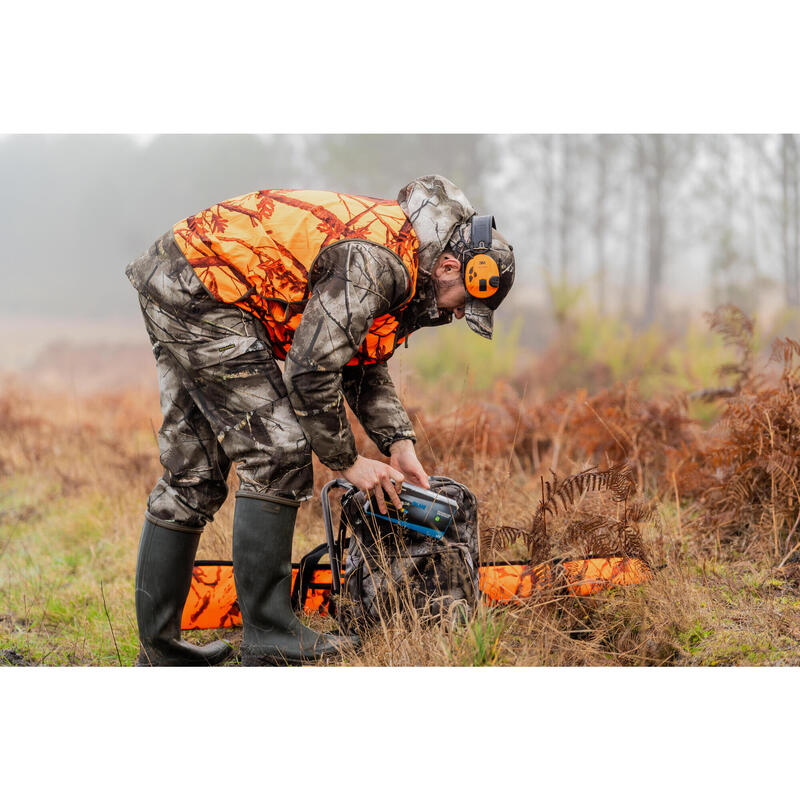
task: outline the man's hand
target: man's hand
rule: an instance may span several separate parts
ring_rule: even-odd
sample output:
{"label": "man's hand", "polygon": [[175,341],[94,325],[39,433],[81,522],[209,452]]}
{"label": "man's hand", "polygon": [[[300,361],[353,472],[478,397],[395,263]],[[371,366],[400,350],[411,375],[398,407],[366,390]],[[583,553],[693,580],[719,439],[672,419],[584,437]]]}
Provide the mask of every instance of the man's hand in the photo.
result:
{"label": "man's hand", "polygon": [[377,502],[378,507],[382,514],[388,514],[384,496],[384,491],[396,508],[401,509],[402,505],[392,480],[396,481],[399,487],[404,478],[403,473],[386,463],[366,458],[359,455],[353,465],[340,473],[344,479],[361,490],[373,493]]}
{"label": "man's hand", "polygon": [[429,489],[430,485],[426,474],[416,455],[413,441],[405,438],[394,442],[389,446],[391,466],[402,472],[407,482]]}

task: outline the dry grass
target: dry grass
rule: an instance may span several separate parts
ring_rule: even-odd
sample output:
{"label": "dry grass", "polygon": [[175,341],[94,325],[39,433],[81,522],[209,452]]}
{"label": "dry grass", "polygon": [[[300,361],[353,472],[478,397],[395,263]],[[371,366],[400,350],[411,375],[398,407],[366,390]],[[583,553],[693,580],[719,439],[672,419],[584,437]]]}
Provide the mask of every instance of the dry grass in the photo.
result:
{"label": "dry grass", "polygon": [[[571,500],[547,517],[546,554],[539,535],[499,541],[501,557],[581,555],[600,546],[646,556],[656,569],[653,582],[582,599],[553,594],[506,607],[483,607],[469,623],[422,619],[390,620],[366,638],[363,649],[346,663],[358,665],[597,665],[800,664],[800,572],[793,557],[798,552],[800,420],[796,402],[798,345],[782,340],[773,363],[759,368],[744,324],[732,389],[716,396],[717,420],[709,426],[691,413],[692,403],[686,390],[642,395],[633,379],[589,393],[582,389],[529,392],[538,375],[547,374],[536,361],[480,391],[453,380],[450,390],[411,383],[405,386],[420,439],[418,450],[430,474],[450,474],[476,491],[482,530],[505,527],[534,533],[544,481],[563,480],[595,465],[623,464],[631,477],[631,492],[623,498],[601,486],[578,485]],[[13,651],[9,658],[33,664],[131,664],[137,651],[132,589],[137,545],[145,498],[160,472],[154,436],[161,417],[156,392],[132,389],[110,393],[44,392],[10,380],[0,392],[0,651]],[[198,557],[229,559],[233,501],[229,499],[203,538]],[[294,551],[295,560],[324,539],[318,501],[301,507]],[[316,464],[316,492],[331,474]],[[361,431],[358,446],[377,455]],[[206,631],[190,635],[201,640],[217,635]],[[326,628],[331,622],[317,618],[312,624]]]}

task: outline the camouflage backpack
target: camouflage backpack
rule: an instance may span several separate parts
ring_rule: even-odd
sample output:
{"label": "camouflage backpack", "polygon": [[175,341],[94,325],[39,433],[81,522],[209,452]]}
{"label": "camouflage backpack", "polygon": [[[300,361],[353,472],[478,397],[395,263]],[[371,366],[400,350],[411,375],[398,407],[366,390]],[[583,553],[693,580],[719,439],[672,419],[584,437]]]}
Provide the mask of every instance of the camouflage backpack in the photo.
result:
{"label": "camouflage backpack", "polygon": [[339,563],[346,547],[340,594],[335,601],[339,623],[344,631],[363,629],[412,613],[424,620],[453,616],[458,608],[468,616],[478,602],[478,534],[476,497],[464,486],[446,477],[432,476],[429,481],[431,490],[455,502],[458,507],[452,522],[440,540],[389,521],[364,514],[365,494],[352,488],[343,496],[338,542],[330,542],[333,559]]}

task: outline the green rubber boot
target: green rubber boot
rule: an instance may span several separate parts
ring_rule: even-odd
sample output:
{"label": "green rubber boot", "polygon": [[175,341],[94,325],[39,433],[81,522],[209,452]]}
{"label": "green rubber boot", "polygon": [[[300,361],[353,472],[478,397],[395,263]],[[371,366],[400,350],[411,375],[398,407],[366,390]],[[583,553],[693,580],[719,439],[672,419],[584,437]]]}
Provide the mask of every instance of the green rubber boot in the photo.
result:
{"label": "green rubber boot", "polygon": [[318,633],[300,623],[291,606],[290,598],[292,574],[291,552],[297,507],[276,500],[239,493],[236,500],[233,531],[233,564],[238,603],[242,613],[243,629],[241,660],[243,666],[284,665],[297,665],[336,655],[359,644],[358,636],[341,636]]}
{"label": "green rubber boot", "polygon": [[200,536],[200,531],[183,528],[170,529],[155,524],[148,519],[143,526],[137,560],[135,591],[135,603],[140,644],[137,666],[212,666],[222,662],[232,655],[233,649],[227,642],[217,641],[201,647],[181,640],[181,618],[191,582],[192,570]]}

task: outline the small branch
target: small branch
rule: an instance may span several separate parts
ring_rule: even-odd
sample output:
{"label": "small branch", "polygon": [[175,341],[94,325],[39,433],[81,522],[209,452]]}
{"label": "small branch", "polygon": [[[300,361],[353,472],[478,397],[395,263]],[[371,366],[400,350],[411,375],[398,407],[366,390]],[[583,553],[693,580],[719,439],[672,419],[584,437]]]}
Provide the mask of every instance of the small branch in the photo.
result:
{"label": "small branch", "polygon": [[[770,506],[773,526],[774,552],[776,559],[780,554],[779,544],[779,538],[775,507],[775,479],[774,470],[770,470],[771,486],[771,501]],[[766,410],[764,414],[766,418],[769,430],[771,453],[775,453],[775,446],[773,428],[768,412]]]}
{"label": "small branch", "polygon": [[560,453],[562,437],[565,431],[567,422],[571,414],[574,403],[574,398],[570,398],[569,402],[560,422],[554,441],[553,455],[551,461],[551,471],[556,472]]}
{"label": "small branch", "polygon": [[104,591],[103,582],[101,579],[100,583],[102,599],[105,613],[109,626],[120,666],[122,666],[122,661],[111,621],[107,606]]}
{"label": "small branch", "polygon": [[[545,490],[543,476],[544,475],[540,475],[541,487],[542,498],[541,502],[544,509],[545,497]],[[543,511],[542,520],[543,518],[543,537],[546,541],[547,534],[546,521],[546,511]]]}
{"label": "small branch", "polygon": [[[618,445],[622,451],[624,457],[629,453],[628,448],[622,443],[611,428],[606,422],[592,406],[587,400],[584,404],[593,413],[598,420],[606,429]],[[619,432],[625,435],[623,431]]]}
{"label": "small branch", "polygon": [[691,393],[687,396],[691,400],[713,401],[718,398],[725,397],[733,397],[738,393],[734,387],[720,387],[718,388],[705,388]]}
{"label": "small branch", "polygon": [[684,542],[682,530],[681,512],[679,494],[676,476],[674,470],[672,475],[675,497],[677,515],[678,529],[680,539],[683,547]]}
{"label": "small branch", "polygon": [[800,543],[798,543],[788,552],[778,565],[777,569],[780,569],[785,566],[788,561],[798,548],[800,548]]}

